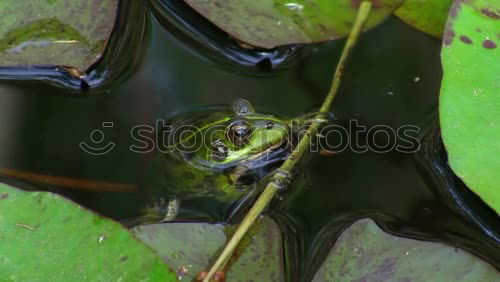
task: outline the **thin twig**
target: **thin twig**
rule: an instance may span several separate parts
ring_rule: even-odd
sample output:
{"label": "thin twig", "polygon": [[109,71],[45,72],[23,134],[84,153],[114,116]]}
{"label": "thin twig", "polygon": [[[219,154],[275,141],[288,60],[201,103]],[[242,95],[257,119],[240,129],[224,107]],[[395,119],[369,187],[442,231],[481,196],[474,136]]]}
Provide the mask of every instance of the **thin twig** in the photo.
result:
{"label": "thin twig", "polygon": [[20,223],[16,223],[16,226],[27,229],[31,231],[36,231],[37,228],[35,227],[30,226],[26,224]]}
{"label": "thin twig", "polygon": [[124,183],[109,182],[92,180],[90,179],[85,179],[56,176],[29,172],[0,167],[0,176],[10,177],[37,183],[60,187],[64,187],[76,189],[104,191],[121,192],[133,192],[137,190],[135,185]]}
{"label": "thin twig", "polygon": [[218,271],[222,270],[238,245],[257,218],[267,206],[277,192],[283,185],[282,183],[288,181],[287,176],[292,170],[306,151],[311,141],[311,137],[315,135],[317,130],[325,121],[324,116],[330,109],[333,101],[338,91],[346,60],[354,47],[361,32],[361,30],[371,10],[371,2],[367,1],[363,1],[360,6],[354,25],[350,33],[337,66],[333,79],[332,86],[323,103],[319,113],[309,127],[294,150],[281,166],[272,178],[257,200],[248,212],[208,273],[204,278],[202,282],[209,282],[213,275]]}

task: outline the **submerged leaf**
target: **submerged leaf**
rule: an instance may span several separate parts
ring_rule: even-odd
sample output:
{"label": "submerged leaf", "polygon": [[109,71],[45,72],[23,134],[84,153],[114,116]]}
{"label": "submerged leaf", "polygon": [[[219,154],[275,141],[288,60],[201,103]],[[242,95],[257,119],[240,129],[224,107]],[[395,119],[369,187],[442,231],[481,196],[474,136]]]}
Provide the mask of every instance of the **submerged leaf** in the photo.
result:
{"label": "submerged leaf", "polygon": [[39,65],[60,65],[73,67],[83,72],[101,57],[112,31],[116,17],[118,0],[1,0],[0,5],[0,66]]}
{"label": "submerged leaf", "polygon": [[[220,28],[239,40],[256,47],[271,48],[281,45],[297,43],[310,43],[330,40],[346,36],[351,29],[361,0],[298,0],[294,1],[278,0],[221,0],[215,1],[193,0],[183,0],[198,12]],[[404,0],[373,0],[373,9],[366,25],[366,30],[380,23],[402,4]]]}
{"label": "submerged leaf", "polygon": [[0,272],[0,277],[9,279],[6,281],[175,281],[175,276],[152,250],[135,239],[124,227],[110,220],[100,217],[57,195],[46,192],[26,192],[0,183]]}
{"label": "submerged leaf", "polygon": [[322,281],[499,281],[500,273],[492,266],[478,258],[464,251],[438,243],[427,242],[397,237],[386,233],[377,226],[372,220],[364,219],[355,223],[343,232],[317,273],[313,281],[317,282]]}
{"label": "submerged leaf", "polygon": [[[134,228],[132,232],[139,238],[158,252],[166,263],[177,270],[178,277],[190,281],[196,277],[199,272],[206,271],[209,267],[211,262],[222,248],[230,232],[226,226],[219,224],[195,223],[166,223],[162,224],[146,225]],[[258,281],[284,281],[284,268],[281,232],[277,225],[270,219],[266,217],[258,221],[240,245],[235,255],[229,262],[230,268],[226,275],[227,281],[247,281],[251,279]]]}
{"label": "submerged leaf", "polygon": [[408,24],[416,28],[417,29],[439,38],[442,36],[449,10],[453,0],[405,0],[403,5],[395,11],[395,15]]}
{"label": "submerged leaf", "polygon": [[477,0],[465,1],[456,0],[451,10],[444,37],[442,53],[442,61],[444,73],[440,98],[440,122],[442,130],[443,141],[448,152],[450,166],[459,177],[492,208],[500,214],[500,193],[498,175],[500,168],[500,110],[500,78],[499,49],[500,39],[498,33],[500,29],[500,1]]}

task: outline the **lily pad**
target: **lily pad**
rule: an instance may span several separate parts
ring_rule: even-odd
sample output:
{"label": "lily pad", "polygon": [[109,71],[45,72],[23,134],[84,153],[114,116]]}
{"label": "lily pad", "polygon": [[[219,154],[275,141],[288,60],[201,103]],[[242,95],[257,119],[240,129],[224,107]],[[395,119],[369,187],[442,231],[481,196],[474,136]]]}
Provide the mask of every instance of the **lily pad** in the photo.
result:
{"label": "lily pad", "polygon": [[491,207],[500,214],[500,193],[498,175],[500,168],[500,110],[500,78],[499,49],[500,39],[498,33],[500,29],[500,1],[477,0],[465,1],[457,1],[453,4],[443,40],[442,59],[444,73],[440,98],[440,121],[443,139],[449,158],[449,163],[454,172],[463,180],[465,184],[477,194]]}
{"label": "lily pad", "polygon": [[492,266],[478,258],[464,251],[439,243],[427,242],[397,237],[386,233],[382,230],[370,219],[363,219],[355,223],[343,232],[317,273],[313,281],[317,282],[322,281],[500,281],[500,273]]}
{"label": "lily pad", "polygon": [[444,31],[446,20],[453,0],[405,0],[403,5],[395,11],[395,15],[408,24],[419,30],[436,37],[441,38]]}
{"label": "lily pad", "polygon": [[[310,43],[330,40],[346,36],[351,29],[361,0],[299,0],[295,1],[275,0],[223,0],[215,1],[193,0],[183,0],[199,13],[233,37],[245,43],[256,47],[271,48],[282,45],[298,43]],[[367,22],[365,29],[374,27],[385,19],[402,4],[404,0],[375,0],[373,4],[373,9]]]}
{"label": "lily pad", "polygon": [[[196,277],[199,272],[206,271],[210,266],[212,261],[223,247],[227,238],[233,229],[231,226],[225,226],[221,224],[193,223],[163,223],[135,227],[132,231],[135,235],[158,252],[166,263],[177,270],[178,277],[190,281]],[[281,232],[276,223],[267,217],[262,217],[251,230],[237,250],[235,255],[229,262],[229,271],[226,275],[227,281],[247,281],[251,279],[258,281],[285,281]]]}
{"label": "lily pad", "polygon": [[0,66],[41,65],[60,65],[73,67],[83,72],[101,57],[113,29],[117,12],[118,0],[1,0],[0,5]]}
{"label": "lily pad", "polygon": [[138,241],[122,225],[98,216],[80,207],[74,203],[58,195],[46,192],[27,192],[0,183],[0,261],[0,276],[3,281],[176,281],[175,276],[152,250]]}

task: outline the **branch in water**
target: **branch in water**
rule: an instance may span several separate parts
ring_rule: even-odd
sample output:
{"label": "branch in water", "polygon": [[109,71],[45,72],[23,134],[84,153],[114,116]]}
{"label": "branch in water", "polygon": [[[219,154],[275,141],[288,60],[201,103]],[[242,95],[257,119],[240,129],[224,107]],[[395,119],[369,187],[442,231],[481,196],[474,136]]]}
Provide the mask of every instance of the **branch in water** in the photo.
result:
{"label": "branch in water", "polygon": [[317,133],[317,129],[325,122],[324,116],[330,109],[338,90],[346,61],[357,41],[368,16],[370,12],[372,3],[368,1],[363,1],[358,11],[354,25],[349,35],[344,48],[333,78],[332,86],[325,99],[319,113],[309,127],[297,146],[273,176],[271,180],[247,214],[219,256],[206,276],[204,277],[203,282],[209,282],[215,273],[223,269],[234,252],[238,244],[243,238],[258,217],[264,210],[275,195],[277,191],[287,185],[290,173],[308,148],[312,137]]}
{"label": "branch in water", "polygon": [[64,187],[76,189],[115,192],[136,192],[136,186],[131,184],[98,181],[87,179],[82,179],[47,175],[10,169],[6,168],[0,168],[0,176],[12,177],[20,180],[24,180],[29,182],[43,184],[60,187]]}

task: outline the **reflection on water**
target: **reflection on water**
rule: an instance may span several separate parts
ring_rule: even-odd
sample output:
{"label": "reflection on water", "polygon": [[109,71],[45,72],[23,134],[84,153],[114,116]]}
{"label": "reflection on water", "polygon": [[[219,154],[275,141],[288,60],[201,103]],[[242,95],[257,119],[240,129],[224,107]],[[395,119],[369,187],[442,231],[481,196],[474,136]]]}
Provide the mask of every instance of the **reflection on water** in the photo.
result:
{"label": "reflection on water", "polygon": [[[130,76],[142,59],[142,52],[147,29],[146,12],[142,3],[126,0],[121,2],[115,28],[103,57],[87,70],[86,74],[82,75],[73,68],[57,66],[37,65],[10,67],[0,67],[0,82],[5,83],[12,81],[23,81],[27,84],[36,81],[43,81],[62,88],[65,95],[87,95],[90,88],[94,89],[93,94],[98,94],[109,89],[109,83],[120,83]],[[89,41],[72,28],[52,19],[34,22],[35,28],[40,25],[48,28],[43,36],[49,36],[53,33],[58,33],[62,28],[67,29],[65,34],[81,43]],[[6,37],[4,41],[11,43],[12,39]],[[0,52],[5,44],[0,41]],[[10,65],[8,60],[1,65]],[[40,44],[44,42],[37,41],[32,44]],[[16,48],[8,50],[14,51],[20,48]],[[26,36],[32,36],[29,32]],[[129,19],[134,19],[132,23]],[[28,31],[34,27],[29,27]],[[102,45],[102,41],[97,43]]]}
{"label": "reflection on water", "polygon": [[307,57],[313,51],[313,47],[305,45],[293,45],[277,47],[270,50],[254,48],[232,39],[225,33],[216,28],[213,24],[197,13],[192,8],[182,1],[151,0],[152,11],[156,18],[162,26],[173,34],[177,38],[184,42],[188,49],[198,49],[204,52],[201,58],[208,58],[230,70],[256,76],[268,76],[271,70],[276,71],[292,67],[297,62],[299,58]]}
{"label": "reflection on water", "polygon": [[[98,212],[117,219],[126,219],[137,215],[142,209],[143,177],[155,156],[154,152],[140,154],[129,151],[135,142],[129,131],[136,125],[155,125],[155,121],[211,105],[226,104],[242,96],[252,102],[257,110],[283,116],[297,116],[312,111],[319,106],[328,89],[332,74],[343,44],[341,40],[320,45],[306,56],[293,59],[282,68],[262,70],[248,65],[259,63],[257,59],[235,59],[231,52],[240,52],[236,45],[231,45],[232,50],[204,45],[176,26],[168,26],[156,7],[146,7],[140,24],[122,21],[119,27],[141,36],[121,43],[124,51],[118,52],[117,37],[103,60],[88,77],[89,87],[82,98],[79,82],[74,85],[68,79],[51,69],[43,73],[59,79],[57,84],[31,80],[41,73],[29,73],[24,69],[0,69],[0,117],[3,131],[0,136],[0,167],[48,175],[133,185],[138,192],[117,192],[93,191],[37,185],[42,189],[57,191]],[[316,154],[304,160],[295,182],[273,204],[272,215],[279,221],[288,243],[289,277],[311,277],[340,231],[357,218],[372,217],[386,230],[406,236],[447,242],[471,250],[495,263],[499,263],[498,218],[454,177],[447,167],[441,143],[424,141],[436,132],[427,134],[422,131],[423,151],[413,154],[397,152],[381,153],[368,152],[360,154],[347,151],[336,154]],[[339,124],[345,124],[352,119],[367,127],[383,124],[395,129],[403,125],[413,125],[425,129],[436,117],[441,69],[439,61],[440,42],[410,28],[395,18],[391,19],[363,36],[350,61],[333,111]],[[112,142],[116,145],[111,152],[100,156],[86,153],[78,146],[82,141],[92,145],[91,132],[101,130],[104,136],[103,142]],[[208,219],[218,222],[230,216],[230,211],[219,206],[202,206],[213,210]],[[259,54],[246,50],[240,54],[252,54],[253,58],[261,58]],[[207,219],[206,215],[200,214],[199,219]],[[220,56],[214,50],[225,52]],[[200,207],[207,203],[197,202]]]}
{"label": "reflection on water", "polygon": [[11,93],[11,95],[3,95],[0,99],[0,124],[2,125],[2,129],[0,132],[0,142],[1,146],[0,155],[0,162],[4,163],[8,163],[15,157],[15,153],[18,149],[16,145],[15,135],[18,124],[17,121],[22,110],[19,106],[19,102],[16,95],[17,93],[16,89],[8,86],[0,85],[0,93]]}

